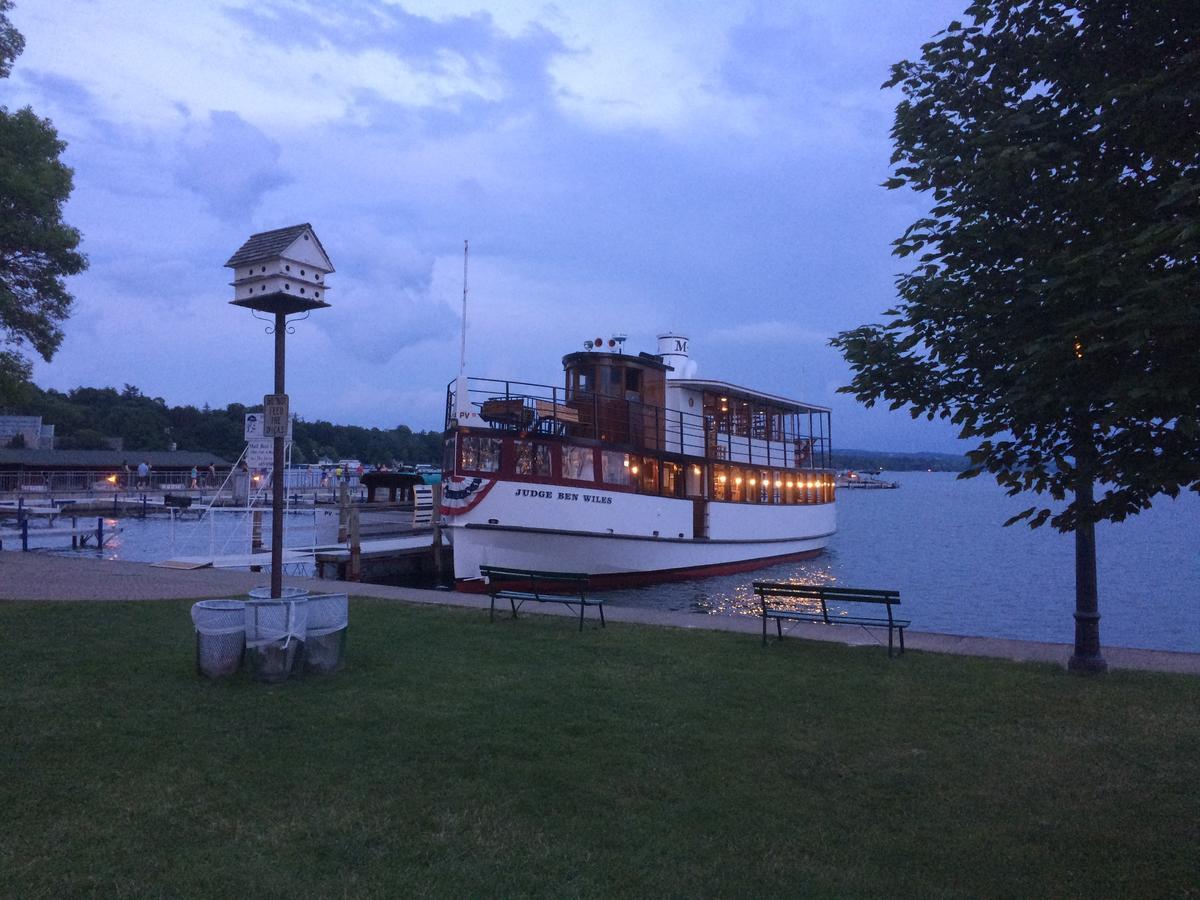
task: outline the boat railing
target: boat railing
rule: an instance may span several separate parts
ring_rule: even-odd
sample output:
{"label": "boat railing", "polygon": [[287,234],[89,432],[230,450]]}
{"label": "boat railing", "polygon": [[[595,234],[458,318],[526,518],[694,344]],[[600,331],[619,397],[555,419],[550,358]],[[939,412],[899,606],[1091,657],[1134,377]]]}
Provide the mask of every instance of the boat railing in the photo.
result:
{"label": "boat railing", "polygon": [[447,387],[447,428],[458,422],[459,408],[471,408],[490,429],[604,441],[641,449],[739,464],[819,470],[830,468],[830,447],[826,429],[805,435],[781,435],[774,439],[720,432],[711,417],[594,392],[569,391],[565,388],[517,381],[468,377],[466,404],[459,404],[454,381]]}

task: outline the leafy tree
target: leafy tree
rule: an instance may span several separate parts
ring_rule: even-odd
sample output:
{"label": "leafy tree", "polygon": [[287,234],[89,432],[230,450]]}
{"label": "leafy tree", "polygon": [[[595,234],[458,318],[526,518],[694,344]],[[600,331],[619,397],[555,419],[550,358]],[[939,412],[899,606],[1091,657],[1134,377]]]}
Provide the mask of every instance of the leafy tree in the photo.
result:
{"label": "leafy tree", "polygon": [[11,73],[11,67],[16,58],[24,51],[24,38],[9,21],[7,14],[12,7],[12,0],[0,0],[0,78],[7,78]]}
{"label": "leafy tree", "polygon": [[110,444],[105,435],[98,431],[84,428],[76,431],[58,442],[58,448],[64,450],[100,450],[109,449]]}
{"label": "leafy tree", "polygon": [[930,193],[933,207],[894,242],[894,254],[918,259],[915,268],[897,279],[899,301],[885,322],[842,333],[835,340],[856,374],[846,390],[867,404],[884,399],[919,416],[948,418],[978,442],[967,477],[987,471],[1012,494],[1031,490],[1068,504],[1028,508],[1014,519],[1074,532],[1076,548],[1076,626],[1072,670],[1102,671],[1093,524],[1139,512],[1157,495],[1200,489],[1200,113],[1200,4],[1142,0],[984,0],[967,8],[972,24],[952,23],[923,48],[920,60],[897,63],[886,87],[899,86],[904,94],[895,118],[892,187]]}
{"label": "leafy tree", "polygon": [[[62,221],[62,207],[72,191],[72,171],[59,160],[65,146],[49,120],[41,119],[28,107],[13,113],[0,106],[0,401],[21,399],[30,375],[31,367],[23,352],[27,346],[49,362],[64,337],[60,324],[68,317],[73,300],[62,279],[86,269],[86,259],[77,250],[81,235]],[[8,77],[13,60],[23,51],[24,41],[7,17],[12,0],[0,0],[0,77]]]}

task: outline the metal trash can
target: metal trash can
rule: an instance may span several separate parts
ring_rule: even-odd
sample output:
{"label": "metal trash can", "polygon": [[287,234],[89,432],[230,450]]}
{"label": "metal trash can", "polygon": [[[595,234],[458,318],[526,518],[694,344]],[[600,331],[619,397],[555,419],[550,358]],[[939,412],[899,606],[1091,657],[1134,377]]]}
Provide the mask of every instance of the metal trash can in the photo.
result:
{"label": "metal trash can", "polygon": [[191,616],[196,632],[196,667],[198,673],[210,678],[226,677],[235,674],[241,666],[245,650],[245,601],[230,599],[201,600],[192,606]]}
{"label": "metal trash can", "polygon": [[329,594],[325,595],[309,595],[308,600],[307,624],[305,641],[304,670],[309,673],[326,674],[336,672],[341,668],[344,657],[348,622],[348,594]]}
{"label": "metal trash can", "polygon": [[292,673],[301,674],[306,630],[308,601],[305,596],[291,599],[253,599],[245,602],[244,621],[247,665],[255,680],[267,682],[285,681]]}
{"label": "metal trash can", "polygon": [[[288,600],[306,597],[310,594],[307,589],[295,587],[281,587],[281,597],[276,599]],[[271,594],[271,588],[268,586],[258,586],[249,590],[248,594],[251,599],[272,599]]]}

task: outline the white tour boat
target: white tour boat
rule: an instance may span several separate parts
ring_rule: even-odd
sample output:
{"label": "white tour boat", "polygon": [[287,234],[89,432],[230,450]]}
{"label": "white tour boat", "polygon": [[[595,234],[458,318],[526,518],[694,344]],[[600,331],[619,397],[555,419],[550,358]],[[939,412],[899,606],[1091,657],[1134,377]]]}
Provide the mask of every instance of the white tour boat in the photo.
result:
{"label": "white tour boat", "polygon": [[564,356],[565,384],[561,387],[461,376],[449,385],[441,512],[453,546],[455,578],[460,590],[481,590],[479,565],[590,574],[593,587],[614,587],[738,572],[819,554],[836,530],[835,473],[831,468],[830,409],[695,376],[685,336],[658,335],[658,354],[623,354],[623,336],[585,342],[585,350]]}

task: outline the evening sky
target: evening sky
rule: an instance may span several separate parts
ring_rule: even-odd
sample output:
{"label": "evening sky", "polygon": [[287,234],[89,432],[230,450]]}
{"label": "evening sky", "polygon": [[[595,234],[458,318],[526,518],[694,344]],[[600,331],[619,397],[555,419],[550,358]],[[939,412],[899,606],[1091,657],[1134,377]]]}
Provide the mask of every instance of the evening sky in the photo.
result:
{"label": "evening sky", "polygon": [[440,429],[445,387],[458,370],[464,239],[471,240],[467,370],[473,374],[558,384],[561,356],[592,338],[628,333],[627,351],[653,350],[659,330],[689,335],[700,375],[834,407],[834,441],[841,446],[910,451],[964,449],[945,423],[913,422],[906,412],[868,411],[834,389],[849,382],[850,370],[826,341],[839,331],[878,320],[895,298],[894,277],[909,264],[890,255],[890,242],[926,209],[927,198],[879,187],[889,174],[889,134],[898,93],[880,89],[893,63],[909,57],[965,8],[965,0],[481,3],[476,0],[245,0],[75,0],[20,0],[9,15],[28,43],[0,97],[11,110],[28,103],[58,126],[76,181],[65,217],[82,231],[91,269],[70,281],[77,302],[59,355],[34,367],[38,385],[56,388],[131,384],[172,404],[254,403],[271,388],[271,340],[247,311],[228,305],[230,273],[221,264],[254,232],[310,221],[333,261],[329,309],[316,312],[288,337],[288,386],[294,410],[306,418],[372,426]]}

